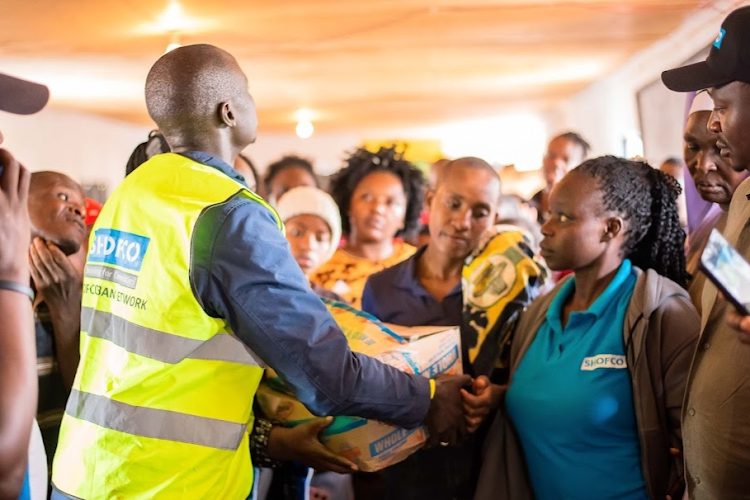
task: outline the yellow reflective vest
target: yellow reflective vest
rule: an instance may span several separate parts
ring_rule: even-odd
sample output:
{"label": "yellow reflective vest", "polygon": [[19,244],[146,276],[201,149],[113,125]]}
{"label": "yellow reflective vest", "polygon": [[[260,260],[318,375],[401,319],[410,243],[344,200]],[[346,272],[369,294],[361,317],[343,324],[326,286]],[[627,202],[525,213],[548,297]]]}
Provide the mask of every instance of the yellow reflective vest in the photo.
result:
{"label": "yellow reflective vest", "polygon": [[264,369],[262,361],[233,334],[226,320],[208,316],[192,292],[189,274],[191,237],[203,210],[239,195],[267,206],[263,200],[218,170],[174,153],[155,156],[130,175],[115,191],[105,205],[92,232],[85,274],[81,328],[81,359],[62,424],[52,477],[54,486],[66,495],[87,500],[122,499],[246,499],[253,480],[247,432],[253,425],[252,401]]}

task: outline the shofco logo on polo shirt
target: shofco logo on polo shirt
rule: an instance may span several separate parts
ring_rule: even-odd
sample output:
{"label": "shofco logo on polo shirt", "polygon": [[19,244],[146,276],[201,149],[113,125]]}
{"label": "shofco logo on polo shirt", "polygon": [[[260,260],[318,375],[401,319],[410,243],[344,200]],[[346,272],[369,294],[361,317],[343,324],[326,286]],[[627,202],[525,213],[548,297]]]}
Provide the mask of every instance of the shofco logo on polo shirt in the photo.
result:
{"label": "shofco logo on polo shirt", "polygon": [[626,356],[622,355],[603,354],[593,356],[584,358],[581,367],[581,371],[591,371],[602,368],[619,369],[627,368],[627,363]]}

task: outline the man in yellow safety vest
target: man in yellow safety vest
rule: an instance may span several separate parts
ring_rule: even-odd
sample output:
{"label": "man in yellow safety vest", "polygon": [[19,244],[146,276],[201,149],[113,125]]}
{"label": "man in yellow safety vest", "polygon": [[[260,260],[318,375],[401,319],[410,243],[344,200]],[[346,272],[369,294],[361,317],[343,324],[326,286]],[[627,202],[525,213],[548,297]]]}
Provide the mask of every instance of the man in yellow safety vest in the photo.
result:
{"label": "man in yellow safety vest", "polygon": [[53,471],[53,499],[246,499],[253,482],[247,433],[253,422],[252,401],[266,362],[293,387],[298,398],[316,414],[364,416],[411,428],[425,421],[434,442],[454,443],[466,432],[459,391],[469,378],[457,376],[433,380],[407,374],[350,351],[345,338],[291,256],[277,213],[245,185],[243,178],[230,167],[241,150],[256,139],[257,118],[246,78],[232,55],[208,44],[181,47],[162,56],[151,69],[145,83],[148,112],[170,144],[172,152],[155,156],[126,178],[105,204],[93,230],[85,273],[81,325],[81,359],[63,421]]}

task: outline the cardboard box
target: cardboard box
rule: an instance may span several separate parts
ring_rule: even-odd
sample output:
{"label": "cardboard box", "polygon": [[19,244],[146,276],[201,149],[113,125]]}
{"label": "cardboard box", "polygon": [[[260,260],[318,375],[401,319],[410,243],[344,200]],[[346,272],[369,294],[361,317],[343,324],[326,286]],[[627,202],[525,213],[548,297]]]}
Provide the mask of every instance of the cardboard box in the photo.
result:
{"label": "cardboard box", "polygon": [[[365,353],[406,372],[431,377],[445,373],[462,374],[462,364],[459,327],[423,327],[409,328],[383,324],[363,313],[355,312],[356,319],[335,309],[331,311],[339,324],[345,323],[344,332],[353,351]],[[376,421],[355,417],[337,417],[321,434],[321,440],[329,449],[355,462],[362,471],[372,472],[401,461],[422,447],[427,439],[427,431],[423,426],[408,430]],[[256,396],[260,407],[268,418],[293,426],[315,417],[296,399],[273,371],[268,369],[265,381],[261,383]]]}

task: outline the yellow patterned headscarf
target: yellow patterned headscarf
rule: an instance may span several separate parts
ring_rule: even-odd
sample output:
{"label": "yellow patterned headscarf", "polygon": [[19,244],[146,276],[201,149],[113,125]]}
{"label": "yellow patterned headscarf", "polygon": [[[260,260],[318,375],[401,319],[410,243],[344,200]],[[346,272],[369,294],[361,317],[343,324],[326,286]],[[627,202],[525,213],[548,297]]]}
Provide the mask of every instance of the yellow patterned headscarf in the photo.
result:
{"label": "yellow patterned headscarf", "polygon": [[535,298],[540,294],[540,289],[546,278],[545,268],[535,258],[527,235],[517,226],[500,225],[493,228],[486,234],[478,247],[467,260],[462,273],[462,284],[464,308],[463,313],[462,338],[466,343],[470,361],[476,375],[491,375],[495,369],[507,369],[510,340],[519,313]]}

